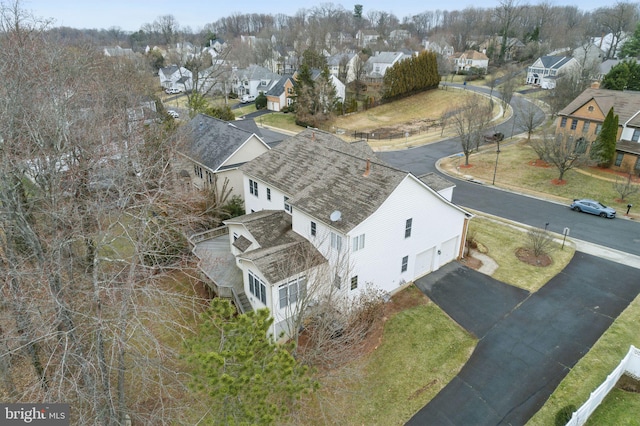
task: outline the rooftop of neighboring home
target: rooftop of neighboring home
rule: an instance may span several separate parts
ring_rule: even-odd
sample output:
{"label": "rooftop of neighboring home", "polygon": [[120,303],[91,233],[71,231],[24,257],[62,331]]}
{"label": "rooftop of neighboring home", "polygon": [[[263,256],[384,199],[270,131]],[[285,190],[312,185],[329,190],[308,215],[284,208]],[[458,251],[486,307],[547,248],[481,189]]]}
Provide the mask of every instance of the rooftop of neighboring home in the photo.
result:
{"label": "rooftop of neighboring home", "polygon": [[228,122],[202,114],[198,114],[184,126],[180,130],[180,134],[185,137],[186,143],[181,151],[186,155],[215,171],[252,136],[255,132],[241,128],[247,124],[245,123],[238,125],[233,122]]}
{"label": "rooftop of neighboring home", "polygon": [[577,97],[568,105],[557,114],[563,116],[570,115],[588,102],[593,99],[601,110],[605,116],[613,106],[614,113],[618,115],[620,125],[626,124],[635,127],[640,127],[640,92],[630,91],[607,90],[607,89],[588,88]]}

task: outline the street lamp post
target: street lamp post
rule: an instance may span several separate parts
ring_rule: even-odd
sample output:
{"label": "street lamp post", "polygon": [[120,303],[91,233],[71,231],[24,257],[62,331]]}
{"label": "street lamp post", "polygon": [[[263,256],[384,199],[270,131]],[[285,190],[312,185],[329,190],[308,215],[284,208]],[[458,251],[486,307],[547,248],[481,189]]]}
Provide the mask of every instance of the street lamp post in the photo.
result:
{"label": "street lamp post", "polygon": [[495,185],[495,181],[497,172],[498,160],[500,151],[499,142],[497,142],[496,156],[496,160],[494,170],[492,185]]}
{"label": "street lamp post", "polygon": [[513,118],[512,126],[512,130],[511,139],[514,137],[515,123],[516,125],[517,114],[514,113]]}

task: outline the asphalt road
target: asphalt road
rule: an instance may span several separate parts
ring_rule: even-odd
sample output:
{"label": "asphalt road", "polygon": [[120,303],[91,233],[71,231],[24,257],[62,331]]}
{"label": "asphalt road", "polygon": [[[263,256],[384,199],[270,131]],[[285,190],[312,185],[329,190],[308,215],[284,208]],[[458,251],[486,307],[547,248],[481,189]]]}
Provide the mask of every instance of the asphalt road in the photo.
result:
{"label": "asphalt road", "polygon": [[467,426],[496,425],[523,425],[537,412],[569,371],[587,352],[614,320],[640,292],[640,282],[635,269],[578,252],[568,266],[541,289],[531,294],[526,291],[509,286],[455,262],[418,280],[416,285],[463,327],[480,339],[471,357],[459,373],[433,400],[414,415],[407,425]]}
{"label": "asphalt road", "polygon": [[[451,176],[443,175],[456,184],[453,194],[453,202],[463,207],[502,217],[532,226],[543,228],[548,223],[547,230],[560,234],[564,233],[564,228],[569,228],[569,238],[574,238],[633,254],[640,255],[640,224],[620,217],[610,220],[571,211],[567,206],[498,189],[492,186],[474,183]],[[378,157],[395,167],[411,172],[416,175],[432,172],[437,172],[436,163],[439,159],[461,153],[461,146],[456,137],[439,142],[404,150],[377,153]],[[496,127],[496,131],[502,132],[507,137],[504,143],[508,143],[511,135],[522,131],[512,117],[504,123]],[[516,113],[527,101],[519,97],[514,97],[512,104]],[[625,212],[618,212],[619,217]]]}

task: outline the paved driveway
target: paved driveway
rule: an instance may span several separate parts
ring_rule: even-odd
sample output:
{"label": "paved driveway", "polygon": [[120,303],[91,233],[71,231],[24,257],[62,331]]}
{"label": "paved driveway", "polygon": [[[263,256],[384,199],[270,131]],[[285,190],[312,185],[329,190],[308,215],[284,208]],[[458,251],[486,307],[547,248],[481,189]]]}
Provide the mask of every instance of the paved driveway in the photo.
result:
{"label": "paved driveway", "polygon": [[476,335],[480,340],[472,356],[457,376],[428,404],[409,421],[407,425],[465,425],[523,425],[536,413],[571,368],[590,348],[640,291],[637,269],[615,263],[576,251],[574,258],[564,270],[537,292],[532,294],[503,284],[455,262],[417,281],[418,287],[464,328]]}

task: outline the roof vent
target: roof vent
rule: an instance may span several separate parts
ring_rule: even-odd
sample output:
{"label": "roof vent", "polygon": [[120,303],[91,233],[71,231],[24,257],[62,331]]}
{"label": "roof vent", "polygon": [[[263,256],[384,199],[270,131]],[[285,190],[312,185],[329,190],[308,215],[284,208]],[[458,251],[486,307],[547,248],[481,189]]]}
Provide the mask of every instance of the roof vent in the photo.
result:
{"label": "roof vent", "polygon": [[341,220],[341,212],[337,210],[331,213],[330,218],[331,222],[336,222]]}

